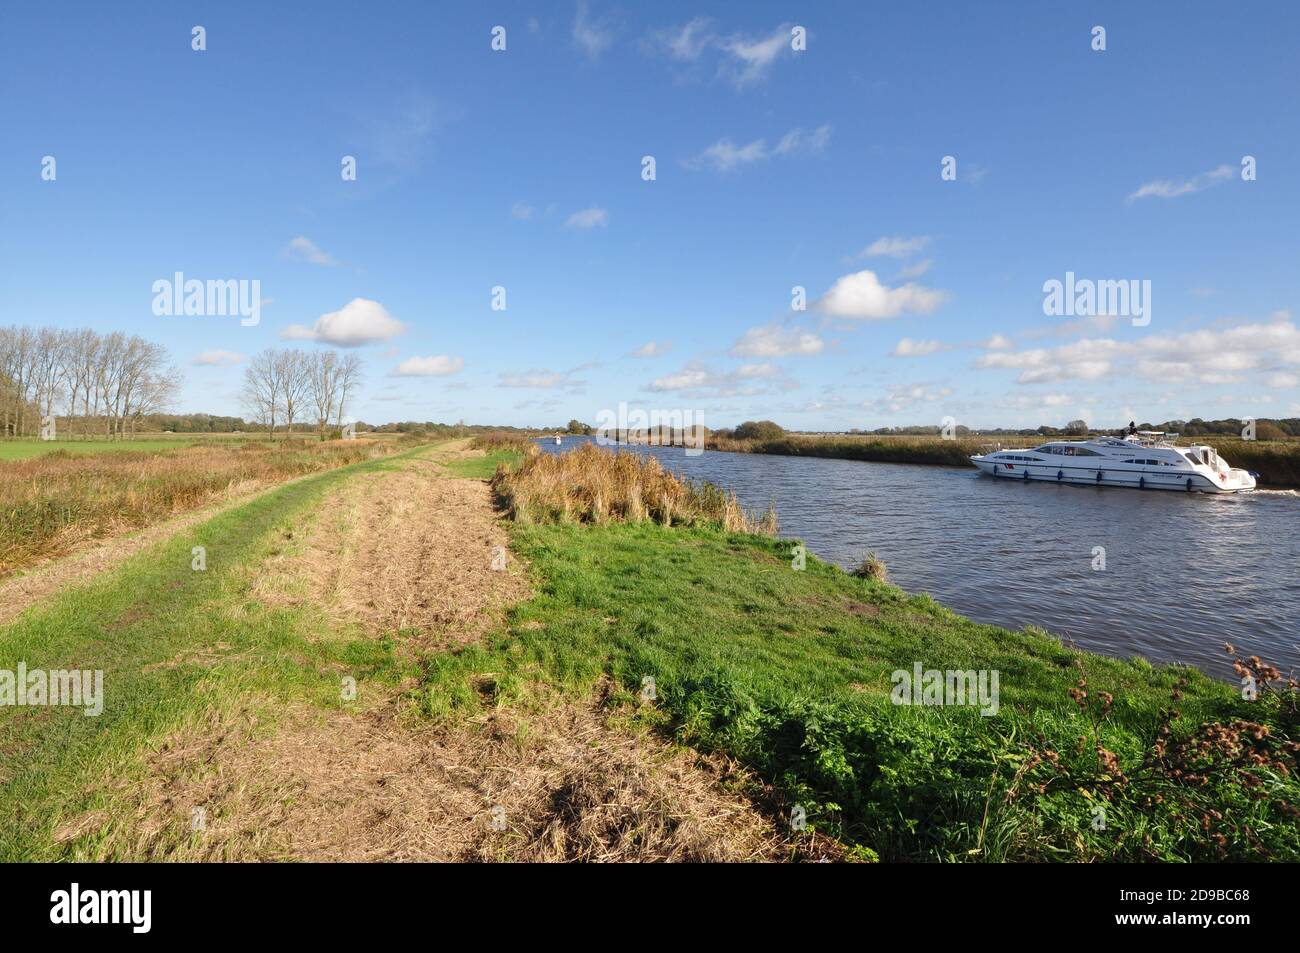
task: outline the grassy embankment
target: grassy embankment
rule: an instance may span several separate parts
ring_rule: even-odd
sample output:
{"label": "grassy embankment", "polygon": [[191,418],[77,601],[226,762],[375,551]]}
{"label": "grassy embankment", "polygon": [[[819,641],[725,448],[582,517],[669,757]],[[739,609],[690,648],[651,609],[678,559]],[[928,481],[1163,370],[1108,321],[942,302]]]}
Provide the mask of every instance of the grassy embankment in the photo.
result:
{"label": "grassy embankment", "polygon": [[[254,706],[269,727],[286,702],[306,701],[323,708],[339,707],[339,672],[389,685],[413,676],[411,659],[399,657],[392,637],[378,639],[334,625],[319,608],[269,606],[252,593],[260,565],[293,543],[295,526],[315,511],[329,490],[365,473],[401,465],[397,455],[336,468],[283,485],[132,557],[123,566],[30,609],[0,631],[0,670],[14,671],[19,660],[31,669],[103,669],[106,704],[102,715],[87,718],[74,708],[0,708],[0,860],[164,858],[185,852],[187,838],[202,839],[183,823],[142,832],[130,795],[134,785],[148,774],[147,752],[164,749],[169,735],[208,723],[215,713]],[[88,816],[97,819],[89,836],[56,833]],[[193,546],[206,547],[206,571],[192,570]]]}
{"label": "grassy embankment", "polygon": [[[475,725],[485,704],[524,710],[556,689],[584,697],[607,675],[621,688],[611,701],[635,712],[629,723],[737,756],[771,786],[754,794],[778,813],[804,806],[811,825],[882,859],[1075,859],[1298,858],[1295,699],[1244,702],[1232,688],[1191,671],[1102,658],[1067,649],[1044,633],[979,625],[877,580],[857,578],[809,556],[802,572],[791,568],[792,544],[764,534],[722,528],[735,500],[721,491],[677,486],[650,460],[634,470],[594,450],[559,461],[535,454],[493,482],[515,514],[513,549],[530,562],[537,595],[511,612],[507,626],[479,646],[414,659],[394,634],[377,639],[335,626],[315,605],[269,606],[252,594],[259,565],[295,542],[297,528],[332,488],[366,472],[402,465],[397,458],[362,462],[283,485],[139,555],[111,573],[31,609],[0,632],[0,666],[104,668],[109,703],[99,718],[41,707],[0,711],[0,860],[182,857],[200,835],[179,824],[142,832],[129,794],[150,771],[146,756],[181,729],[197,730],[217,712],[256,703],[270,726],[287,702],[339,708],[339,672],[409,691],[427,718]],[[918,661],[927,668],[996,669],[1000,674],[1000,711],[987,719],[968,707],[900,707],[889,701],[890,673]],[[193,545],[207,548],[208,570],[191,570]],[[656,701],[637,704],[646,676],[655,679]],[[501,446],[489,452],[517,462],[523,451]]]}
{"label": "grassy embankment", "polygon": [[[646,677],[654,678],[657,700],[640,708],[641,720],[701,748],[728,751],[769,781],[783,812],[797,802],[815,827],[884,859],[1021,860],[1300,858],[1296,692],[1252,702],[1194,670],[1112,659],[1068,649],[1042,630],[1015,632],[966,620],[932,601],[808,557],[804,571],[792,569],[792,544],[761,533],[726,531],[716,497],[669,486],[652,459],[629,481],[630,460],[590,449],[560,457],[533,456],[515,474],[499,471],[493,485],[514,516],[513,547],[531,563],[538,595],[512,613],[508,630],[486,645],[430,660],[424,702],[433,716],[458,720],[480,710],[482,681],[490,675],[494,705],[526,705],[539,682],[581,695],[607,674],[621,687],[620,703],[635,704]],[[891,703],[891,672],[925,668],[1000,672],[1000,711],[988,718],[969,707],[907,707]],[[665,495],[716,502],[697,506],[669,506]]]}
{"label": "grassy embankment", "polygon": [[0,462],[0,578],[39,559],[61,554],[80,542],[147,525],[216,500],[233,490],[252,489],[394,451],[398,444],[390,441],[332,441],[295,440],[276,444],[264,442],[208,444],[187,447],[162,442],[161,448],[142,442],[115,443],[104,452],[79,455],[62,449],[25,459]]}
{"label": "grassy embankment", "polygon": [[[780,438],[765,440],[742,440],[708,437],[707,448],[719,451],[817,457],[881,462],[910,463],[970,467],[969,455],[985,451],[997,441],[1006,447],[1016,446],[1035,447],[1048,438],[1024,437],[965,437],[954,440],[920,436],[833,436],[788,435]],[[1179,440],[1179,444],[1202,443],[1210,445],[1234,466],[1259,473],[1261,484],[1277,487],[1300,487],[1300,440],[1276,441],[1245,441],[1238,438],[1209,437]]]}

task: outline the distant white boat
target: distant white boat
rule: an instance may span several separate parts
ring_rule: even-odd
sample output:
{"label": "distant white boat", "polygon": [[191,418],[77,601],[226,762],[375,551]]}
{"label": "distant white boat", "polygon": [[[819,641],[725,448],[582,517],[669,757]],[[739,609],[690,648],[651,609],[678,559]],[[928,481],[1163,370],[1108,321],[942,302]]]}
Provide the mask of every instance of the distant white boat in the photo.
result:
{"label": "distant white boat", "polygon": [[1178,435],[1145,431],[1131,434],[1123,438],[1103,437],[1082,441],[1053,441],[1032,449],[998,450],[971,456],[971,461],[981,472],[1000,478],[1150,489],[1229,493],[1255,489],[1256,474],[1231,466],[1211,447],[1204,445],[1178,447],[1171,441]]}

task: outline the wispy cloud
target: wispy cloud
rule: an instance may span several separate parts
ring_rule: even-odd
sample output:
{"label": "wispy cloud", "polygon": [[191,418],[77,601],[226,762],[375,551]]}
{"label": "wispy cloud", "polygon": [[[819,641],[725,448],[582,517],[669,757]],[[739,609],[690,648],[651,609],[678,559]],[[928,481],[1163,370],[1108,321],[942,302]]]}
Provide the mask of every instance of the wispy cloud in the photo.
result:
{"label": "wispy cloud", "polygon": [[933,264],[933,259],[927,258],[902,268],[896,277],[899,279],[906,280],[923,276],[929,271]]}
{"label": "wispy cloud", "polygon": [[791,24],[782,24],[769,33],[751,34],[736,32],[725,35],[717,31],[711,18],[700,15],[680,25],[652,32],[642,42],[643,49],[664,54],[677,66],[698,74],[709,68],[707,64],[716,63],[715,77],[731,84],[740,92],[764,81],[777,61],[793,54]]}
{"label": "wispy cloud", "polygon": [[898,236],[886,236],[878,239],[861,251],[857,257],[861,259],[876,257],[882,257],[905,258],[924,249],[930,242],[930,236],[917,236],[909,238]]}
{"label": "wispy cloud", "polygon": [[904,385],[893,388],[882,397],[863,401],[862,406],[869,410],[885,413],[896,414],[920,405],[934,403],[948,397],[952,392],[950,388],[920,383],[909,385]]}
{"label": "wispy cloud", "polygon": [[534,206],[524,201],[519,201],[514,204],[511,209],[511,214],[514,218],[522,220],[527,220],[532,218],[536,210]]}
{"label": "wispy cloud", "polygon": [[776,366],[768,362],[745,364],[729,372],[721,372],[699,362],[691,361],[681,371],[655,378],[645,389],[652,392],[676,392],[691,398],[711,398],[760,395],[794,389],[799,385],[787,376]]}
{"label": "wispy cloud", "polygon": [[424,357],[414,356],[403,361],[391,372],[393,376],[448,376],[458,373],[464,366],[464,358],[443,355]]}
{"label": "wispy cloud", "polygon": [[607,210],[601,207],[595,206],[572,213],[566,221],[566,226],[582,229],[588,229],[607,226],[609,217]]}
{"label": "wispy cloud", "polygon": [[1234,175],[1233,167],[1223,164],[1210,171],[1182,180],[1157,180],[1144,184],[1126,198],[1129,203],[1143,198],[1154,197],[1170,199],[1197,192],[1226,181]]}
{"label": "wispy cloud", "polygon": [[937,340],[915,340],[904,336],[898,343],[889,356],[894,357],[920,357],[932,355],[941,351],[950,350],[951,346]]}
{"label": "wispy cloud", "polygon": [[719,69],[719,74],[729,79],[739,90],[763,80],[774,63],[783,55],[793,55],[791,44],[791,25],[783,24],[768,35],[754,38],[740,34],[736,34],[718,44],[727,55]]}
{"label": "wispy cloud", "polygon": [[648,359],[661,356],[671,350],[672,346],[672,341],[666,341],[660,342],[652,340],[628,353],[626,356],[641,359]]}
{"label": "wispy cloud", "polygon": [[370,148],[374,159],[382,165],[405,171],[417,167],[432,149],[433,137],[445,117],[438,103],[426,93],[412,93],[405,97],[396,110],[368,117]]}
{"label": "wispy cloud", "polygon": [[563,371],[554,371],[546,369],[531,369],[519,372],[500,372],[497,386],[503,388],[513,388],[546,390],[561,389],[571,393],[579,393],[586,389],[586,381],[577,377],[581,372],[596,365],[586,364]]}
{"label": "wispy cloud", "polygon": [[303,261],[313,264],[328,267],[335,267],[340,263],[331,255],[323,251],[313,242],[305,236],[297,236],[291,240],[281,253],[282,258],[299,261]]}
{"label": "wispy cloud", "polygon": [[712,20],[707,17],[696,17],[680,27],[657,32],[653,36],[655,43],[663,48],[675,60],[693,62],[699,59],[709,45],[714,42],[714,36],[709,30]]}
{"label": "wispy cloud", "polygon": [[731,354],[736,357],[753,358],[776,358],[795,355],[810,356],[821,354],[825,346],[823,341],[816,333],[796,328],[785,328],[776,324],[750,328],[731,348]]}
{"label": "wispy cloud", "polygon": [[229,366],[239,364],[244,360],[243,355],[235,352],[223,350],[210,350],[201,353],[192,360],[194,366]]}
{"label": "wispy cloud", "polygon": [[766,139],[757,139],[739,147],[729,138],[720,139],[695,157],[685,160],[684,165],[692,169],[710,167],[721,172],[729,172],[742,166],[779,156],[808,155],[823,152],[829,142],[832,127],[828,122],[809,132],[799,128],[792,129],[783,136],[774,147],[769,148]]}
{"label": "wispy cloud", "polygon": [[607,20],[594,21],[590,18],[587,0],[579,0],[572,29],[572,38],[575,45],[590,58],[596,59],[613,44],[614,31]]}

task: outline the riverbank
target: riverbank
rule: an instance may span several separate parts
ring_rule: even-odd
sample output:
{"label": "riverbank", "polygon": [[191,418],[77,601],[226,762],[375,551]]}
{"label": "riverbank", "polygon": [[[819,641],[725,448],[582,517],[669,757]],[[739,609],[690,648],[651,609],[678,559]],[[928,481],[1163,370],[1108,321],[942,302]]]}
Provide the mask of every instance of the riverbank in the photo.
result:
{"label": "riverbank", "polygon": [[[491,672],[494,705],[524,704],[539,683],[580,695],[601,677],[614,680],[621,703],[638,705],[639,720],[683,743],[736,757],[769,785],[768,795],[781,815],[798,817],[857,851],[887,860],[1129,860],[1300,859],[1296,694],[1245,702],[1235,688],[1189,669],[1113,659],[1068,648],[1040,629],[1011,630],[979,624],[877,579],[855,577],[767,534],[729,532],[703,521],[668,525],[653,516],[653,499],[620,507],[640,518],[585,520],[579,507],[552,521],[512,525],[512,547],[531,563],[538,595],[514,610],[504,633],[441,664],[425,686],[431,712],[463,718],[482,704],[474,686]],[[998,677],[996,714],[974,704],[898,704],[899,699],[953,701],[940,688],[928,697],[901,691],[917,670]],[[531,478],[528,463],[515,475],[499,471],[495,484],[505,496],[519,495]]]}
{"label": "riverbank", "polygon": [[[791,434],[779,438],[763,440],[740,440],[710,436],[706,438],[706,449],[728,452],[804,456],[877,462],[922,464],[974,468],[968,458],[999,442],[1004,446],[1038,446],[1044,438],[1000,437],[996,438],[964,437],[952,440],[919,436],[820,436]],[[1210,445],[1234,466],[1259,473],[1260,485],[1277,488],[1300,488],[1300,441],[1247,441],[1231,438],[1196,438],[1196,442]]]}
{"label": "riverbank", "polygon": [[[591,450],[559,465],[497,446],[468,450],[440,444],[336,468],[277,487],[37,602],[0,629],[0,672],[78,669],[104,672],[100,714],[35,703],[0,710],[0,858],[8,860],[566,860],[1129,860],[1300,859],[1296,693],[1279,694],[1276,673],[1248,661],[1264,686],[1257,701],[1196,671],[1081,653],[1041,631],[983,626],[877,578],[860,578],[816,559],[715,488],[680,488],[656,463]],[[493,495],[520,518],[505,522],[492,510]],[[193,547],[207,551],[207,568],[195,570]],[[481,477],[496,463],[493,493]]]}

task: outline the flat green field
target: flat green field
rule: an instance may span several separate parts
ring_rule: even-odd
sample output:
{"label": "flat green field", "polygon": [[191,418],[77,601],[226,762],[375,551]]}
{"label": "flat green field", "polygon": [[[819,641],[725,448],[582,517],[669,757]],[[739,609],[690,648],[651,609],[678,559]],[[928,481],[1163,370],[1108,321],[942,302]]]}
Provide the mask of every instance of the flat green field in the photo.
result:
{"label": "flat green field", "polygon": [[118,441],[94,440],[79,441],[61,440],[46,441],[36,440],[6,441],[0,443],[0,461],[14,461],[28,459],[56,451],[65,451],[76,454],[131,451],[158,451],[177,448],[195,442],[191,440],[161,438]]}

